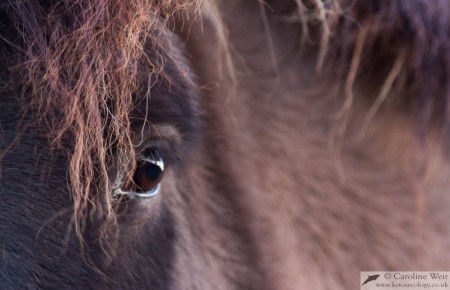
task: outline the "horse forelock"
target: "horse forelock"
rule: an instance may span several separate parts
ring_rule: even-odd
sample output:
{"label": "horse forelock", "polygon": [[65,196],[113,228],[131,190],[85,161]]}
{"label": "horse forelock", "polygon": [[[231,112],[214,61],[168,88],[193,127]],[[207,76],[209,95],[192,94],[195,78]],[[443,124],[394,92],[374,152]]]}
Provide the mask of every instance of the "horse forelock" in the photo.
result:
{"label": "horse forelock", "polygon": [[3,35],[3,40],[17,59],[10,67],[15,90],[22,91],[21,100],[25,108],[24,114],[32,113],[47,130],[50,144],[66,152],[69,160],[68,177],[74,205],[73,218],[78,237],[82,239],[82,221],[91,213],[104,220],[115,221],[110,198],[112,182],[107,172],[112,160],[119,160],[121,170],[130,179],[135,165],[135,149],[131,139],[130,116],[133,105],[133,96],[147,94],[139,88],[138,75],[143,65],[149,75],[163,75],[162,68],[165,64],[146,56],[149,42],[153,52],[168,58],[172,56],[166,52],[168,32],[165,24],[171,16],[197,10],[200,4],[195,1],[109,1],[69,0],[65,1],[10,1],[1,5],[3,12],[8,18],[8,25],[15,28],[14,36]]}

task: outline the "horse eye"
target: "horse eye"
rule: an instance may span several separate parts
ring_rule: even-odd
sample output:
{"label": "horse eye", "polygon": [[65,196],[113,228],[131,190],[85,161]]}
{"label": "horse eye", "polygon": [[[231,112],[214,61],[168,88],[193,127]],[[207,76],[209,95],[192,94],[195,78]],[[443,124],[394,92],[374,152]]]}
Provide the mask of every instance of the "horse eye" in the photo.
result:
{"label": "horse eye", "polygon": [[162,157],[160,153],[155,149],[151,149],[144,152],[143,157],[138,160],[137,167],[133,178],[136,194],[137,192],[140,197],[153,196],[158,193],[160,187],[160,183],[163,177],[164,173],[164,162]]}
{"label": "horse eye", "polygon": [[154,196],[159,192],[161,185],[160,184],[164,174],[164,160],[159,150],[152,148],[153,149],[148,149],[138,158],[136,169],[133,175],[133,179],[132,183],[128,185],[116,187],[113,190],[112,196],[114,200],[120,199],[121,197],[126,198],[150,198]]}

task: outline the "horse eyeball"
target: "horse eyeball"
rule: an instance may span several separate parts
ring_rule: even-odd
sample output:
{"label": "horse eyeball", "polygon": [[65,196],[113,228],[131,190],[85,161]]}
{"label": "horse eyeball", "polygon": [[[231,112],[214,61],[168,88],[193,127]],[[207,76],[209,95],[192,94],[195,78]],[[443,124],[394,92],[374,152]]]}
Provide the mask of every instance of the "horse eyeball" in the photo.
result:
{"label": "horse eyeball", "polygon": [[160,183],[163,177],[164,173],[164,162],[162,156],[155,150],[150,150],[144,153],[144,157],[138,161],[137,167],[134,176],[134,184],[136,187],[136,192],[147,194],[156,194],[160,187]]}

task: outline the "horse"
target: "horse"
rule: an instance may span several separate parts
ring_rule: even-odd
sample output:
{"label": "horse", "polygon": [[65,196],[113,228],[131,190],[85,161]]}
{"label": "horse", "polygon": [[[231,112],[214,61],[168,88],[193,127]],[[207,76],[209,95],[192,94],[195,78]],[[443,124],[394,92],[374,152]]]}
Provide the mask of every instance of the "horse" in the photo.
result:
{"label": "horse", "polygon": [[0,289],[358,289],[361,271],[407,271],[444,270],[449,268],[450,212],[448,145],[450,81],[450,7],[447,0],[283,0],[279,1],[147,0],[114,1],[98,0],[4,0],[0,5],[1,78],[0,101]]}

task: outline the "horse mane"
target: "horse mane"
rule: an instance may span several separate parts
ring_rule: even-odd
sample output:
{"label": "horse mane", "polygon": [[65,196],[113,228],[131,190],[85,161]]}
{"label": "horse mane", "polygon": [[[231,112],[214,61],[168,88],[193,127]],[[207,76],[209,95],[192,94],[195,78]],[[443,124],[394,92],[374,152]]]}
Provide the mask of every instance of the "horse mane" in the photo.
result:
{"label": "horse mane", "polygon": [[[119,159],[121,170],[129,175],[133,171],[135,151],[131,138],[130,113],[133,106],[132,94],[141,94],[137,78],[140,63],[145,62],[151,73],[161,74],[163,67],[146,57],[145,44],[150,42],[154,50],[164,50],[164,35],[157,30],[171,25],[155,25],[169,22],[176,15],[181,18],[189,13],[211,17],[216,20],[219,33],[218,38],[224,48],[227,64],[231,58],[227,44],[225,28],[221,26],[219,6],[215,1],[145,1],[139,0],[121,1],[91,0],[42,1],[32,0],[17,1],[10,0],[0,6],[18,36],[2,35],[2,42],[12,50],[17,58],[11,68],[15,83],[20,87],[22,100],[47,129],[51,144],[66,151],[70,162],[69,177],[74,207],[73,215],[77,234],[81,239],[83,231],[82,220],[93,214],[104,219],[115,219],[109,194],[93,194],[93,192],[111,192],[111,181],[107,174],[112,158]],[[294,0],[295,7],[289,11],[302,30],[302,46],[320,46],[317,56],[317,70],[346,77],[342,82],[346,98],[343,109],[348,111],[353,101],[353,87],[356,82],[381,76],[378,95],[373,108],[368,114],[373,114],[393,91],[406,91],[409,98],[406,102],[415,104],[420,132],[426,130],[434,111],[440,110],[447,125],[448,120],[450,28],[448,23],[450,8],[445,0],[390,1]],[[311,45],[309,37],[318,41]]]}

